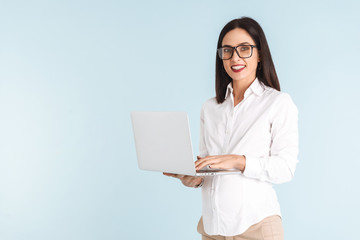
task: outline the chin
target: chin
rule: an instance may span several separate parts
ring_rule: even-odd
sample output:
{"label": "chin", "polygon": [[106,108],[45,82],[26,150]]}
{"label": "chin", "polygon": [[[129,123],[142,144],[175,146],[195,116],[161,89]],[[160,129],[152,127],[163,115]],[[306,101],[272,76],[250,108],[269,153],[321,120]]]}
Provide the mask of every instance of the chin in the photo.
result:
{"label": "chin", "polygon": [[252,76],[248,74],[249,75],[236,75],[232,77],[232,80],[235,81],[245,81],[243,82],[253,81],[256,77],[257,76]]}
{"label": "chin", "polygon": [[234,81],[243,81],[247,79],[247,77],[243,77],[235,76],[235,77],[231,79]]}

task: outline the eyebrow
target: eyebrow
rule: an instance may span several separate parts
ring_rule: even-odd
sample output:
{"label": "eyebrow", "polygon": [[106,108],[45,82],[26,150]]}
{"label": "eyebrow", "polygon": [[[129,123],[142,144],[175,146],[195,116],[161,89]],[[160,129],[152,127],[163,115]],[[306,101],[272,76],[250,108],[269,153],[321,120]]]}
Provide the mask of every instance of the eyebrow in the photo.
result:
{"label": "eyebrow", "polygon": [[[248,42],[243,42],[239,44],[236,46],[247,45],[253,45]],[[224,45],[221,47],[232,47],[234,46],[228,45]]]}

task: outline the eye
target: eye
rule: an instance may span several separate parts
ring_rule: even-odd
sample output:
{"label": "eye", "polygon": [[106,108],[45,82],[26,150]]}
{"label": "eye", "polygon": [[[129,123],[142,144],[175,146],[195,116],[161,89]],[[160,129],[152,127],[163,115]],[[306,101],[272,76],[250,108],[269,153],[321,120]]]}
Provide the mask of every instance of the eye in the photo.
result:
{"label": "eye", "polygon": [[232,48],[223,48],[223,52],[225,53],[229,53],[232,52]]}
{"label": "eye", "polygon": [[240,49],[240,51],[249,51],[250,50],[250,46],[241,46]]}

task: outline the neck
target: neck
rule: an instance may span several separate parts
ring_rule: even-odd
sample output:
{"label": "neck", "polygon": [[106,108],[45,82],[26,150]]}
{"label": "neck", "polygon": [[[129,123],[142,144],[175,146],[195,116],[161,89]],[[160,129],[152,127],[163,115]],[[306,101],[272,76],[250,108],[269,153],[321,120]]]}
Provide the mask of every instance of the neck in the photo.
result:
{"label": "neck", "polygon": [[254,77],[254,79],[246,81],[247,80],[234,80],[232,81],[233,93],[234,99],[243,99],[244,95],[245,92],[255,79]]}

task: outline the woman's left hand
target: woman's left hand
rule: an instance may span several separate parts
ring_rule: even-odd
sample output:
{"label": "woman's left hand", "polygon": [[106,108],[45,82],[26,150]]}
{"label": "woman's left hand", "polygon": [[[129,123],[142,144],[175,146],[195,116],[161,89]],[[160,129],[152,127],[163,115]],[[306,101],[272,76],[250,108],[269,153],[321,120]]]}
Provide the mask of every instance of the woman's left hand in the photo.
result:
{"label": "woman's left hand", "polygon": [[229,154],[231,155],[219,155],[207,156],[203,158],[199,158],[195,163],[196,170],[199,170],[208,165],[209,165],[210,168],[227,169],[233,169],[235,168],[240,170],[243,172],[245,168],[246,163],[246,159],[245,156],[241,155]]}

